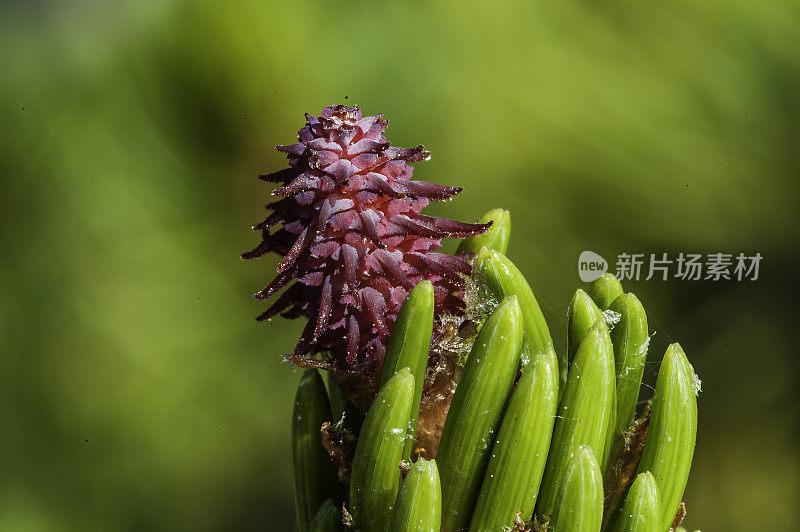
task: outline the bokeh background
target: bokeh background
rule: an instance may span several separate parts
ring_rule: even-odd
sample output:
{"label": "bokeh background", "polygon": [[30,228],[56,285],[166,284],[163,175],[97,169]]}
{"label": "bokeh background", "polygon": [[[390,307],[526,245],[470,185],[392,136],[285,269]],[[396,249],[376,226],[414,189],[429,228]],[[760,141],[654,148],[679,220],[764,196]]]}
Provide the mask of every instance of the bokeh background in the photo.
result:
{"label": "bokeh background", "polygon": [[279,320],[257,325],[252,318],[264,308],[250,297],[272,277],[275,261],[243,262],[237,256],[258,241],[248,227],[261,219],[269,189],[255,177],[286,165],[273,145],[293,142],[304,115],[334,103],[354,103],[390,118],[389,137],[396,145],[426,144],[434,158],[417,166],[417,177],[466,188],[457,200],[429,208],[436,215],[472,220],[497,205],[512,210],[513,235],[510,253],[537,291],[556,339],[564,346],[566,307],[578,283],[576,257],[587,248],[613,261],[618,253],[759,252],[764,256],[757,282],[626,282],[645,303],[655,335],[647,378],[652,382],[665,344],[679,339],[703,381],[697,453],[687,493],[688,526],[705,530],[790,531],[800,526],[797,310],[800,150],[800,4],[793,0],[494,2],[247,1],[237,2],[130,1],[4,2],[0,8],[0,298],[0,530],[291,530],[288,437],[293,392],[300,375],[280,359],[295,341],[300,324]]}

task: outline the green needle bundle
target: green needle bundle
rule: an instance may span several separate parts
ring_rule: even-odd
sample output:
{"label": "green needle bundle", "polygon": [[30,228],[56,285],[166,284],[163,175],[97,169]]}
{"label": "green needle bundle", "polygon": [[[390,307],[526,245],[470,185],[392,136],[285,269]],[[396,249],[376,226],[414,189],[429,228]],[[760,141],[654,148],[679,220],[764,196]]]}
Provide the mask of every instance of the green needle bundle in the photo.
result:
{"label": "green needle bundle", "polygon": [[576,292],[568,308],[566,351],[558,357],[548,327],[530,285],[506,255],[510,236],[510,215],[499,208],[486,214],[479,222],[495,222],[487,233],[463,239],[458,252],[473,255],[471,281],[477,301],[492,307],[476,319],[477,327],[446,414],[435,460],[415,444],[423,391],[433,371],[430,360],[436,324],[434,287],[427,280],[417,284],[404,300],[388,341],[378,392],[362,422],[331,379],[327,383],[338,412],[349,412],[349,425],[338,430],[351,435],[360,426],[349,472],[336,490],[336,473],[322,453],[319,430],[331,417],[328,395],[316,370],[306,370],[298,389],[293,433],[294,479],[298,531],[321,530],[460,532],[557,531],[666,532],[677,528],[685,512],[682,496],[688,479],[696,437],[698,378],[679,344],[670,345],[660,365],[654,395],[649,405],[636,417],[649,342],[646,312],[639,299],[608,273]]}

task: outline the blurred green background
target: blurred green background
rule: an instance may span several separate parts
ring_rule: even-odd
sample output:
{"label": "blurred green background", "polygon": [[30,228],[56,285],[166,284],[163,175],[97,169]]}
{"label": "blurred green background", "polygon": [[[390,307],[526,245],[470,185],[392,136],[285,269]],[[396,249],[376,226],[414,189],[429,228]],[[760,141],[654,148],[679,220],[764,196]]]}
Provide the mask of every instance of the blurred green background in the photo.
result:
{"label": "blurred green background", "polygon": [[457,200],[429,208],[433,214],[469,220],[498,205],[513,211],[512,255],[537,291],[555,336],[563,347],[566,307],[578,281],[576,263],[580,251],[592,249],[614,262],[617,253],[760,252],[764,257],[757,282],[626,282],[646,304],[654,331],[650,382],[667,342],[680,340],[703,380],[697,453],[687,493],[688,525],[706,531],[799,529],[800,473],[796,288],[800,159],[800,4],[793,0],[753,1],[442,2],[163,2],[4,2],[0,10],[0,242],[0,379],[0,530],[290,530],[292,518],[287,435],[297,373],[279,358],[293,346],[301,324],[277,320],[265,325],[252,321],[264,306],[250,297],[272,277],[276,261],[242,262],[237,256],[258,241],[248,227],[261,219],[269,190],[256,176],[286,166],[274,144],[293,142],[304,115],[334,103],[355,103],[391,119],[387,136],[400,147],[425,143],[434,158],[417,166],[417,177],[466,188]]}

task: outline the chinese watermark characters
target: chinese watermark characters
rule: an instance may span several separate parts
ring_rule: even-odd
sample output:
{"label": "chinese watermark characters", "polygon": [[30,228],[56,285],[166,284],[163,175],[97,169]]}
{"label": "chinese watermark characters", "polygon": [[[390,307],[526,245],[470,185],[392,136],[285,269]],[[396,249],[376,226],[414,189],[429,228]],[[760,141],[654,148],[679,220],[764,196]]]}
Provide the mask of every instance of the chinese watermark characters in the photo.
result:
{"label": "chinese watermark characters", "polygon": [[653,279],[665,281],[671,279],[698,281],[702,280],[709,281],[732,280],[739,281],[756,281],[759,276],[759,269],[762,258],[762,254],[747,255],[743,253],[734,254],[721,252],[705,254],[681,253],[676,256],[670,256],[666,253],[656,254],[636,254],[620,253],[617,258],[615,275],[620,280],[649,280]]}

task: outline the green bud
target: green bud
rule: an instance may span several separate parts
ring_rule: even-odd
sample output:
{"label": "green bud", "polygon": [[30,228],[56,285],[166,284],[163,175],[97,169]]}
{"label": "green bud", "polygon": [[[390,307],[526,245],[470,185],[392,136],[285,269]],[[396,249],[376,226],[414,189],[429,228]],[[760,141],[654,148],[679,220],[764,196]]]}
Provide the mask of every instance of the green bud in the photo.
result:
{"label": "green bud", "polygon": [[602,276],[590,283],[586,290],[600,310],[607,310],[610,306],[612,302],[624,292],[621,284],[613,274],[605,272]]}
{"label": "green bud", "polygon": [[570,458],[579,446],[589,446],[600,459],[600,463],[603,468],[608,460],[614,418],[615,388],[613,350],[608,331],[604,321],[599,319],[585,336],[571,365],[565,390],[559,409],[547,463],[536,509],[539,514],[551,514],[560,485],[568,466]]}
{"label": "green bud", "polygon": [[656,481],[650,472],[644,472],[637,476],[629,491],[622,509],[613,528],[614,532],[663,532],[659,528],[661,517],[659,507],[659,496]]}
{"label": "green bud", "polygon": [[309,369],[304,372],[300,380],[295,397],[291,436],[293,489],[297,531],[306,531],[320,506],[326,499],[333,496],[337,482],[336,471],[321,441],[321,424],[331,421],[330,407],[324,383],[317,369]]}
{"label": "green bud", "polygon": [[687,482],[694,451],[697,426],[697,408],[696,395],[699,390],[699,381],[679,344],[675,343],[668,347],[660,368],[651,409],[650,423],[641,459],[638,465],[637,474],[650,470],[659,488],[661,517],[658,525],[658,530],[666,530],[670,526],[677,511]]}
{"label": "green bud", "polygon": [[580,345],[590,328],[599,320],[605,321],[605,317],[588,294],[579,288],[573,297],[568,308],[568,339],[567,354],[561,358],[561,373],[562,393],[563,391],[563,386],[566,382],[568,369],[573,360]]}
{"label": "green bud", "polygon": [[502,414],[518,371],[523,332],[520,306],[515,296],[505,298],[483,326],[477,336],[452,400],[443,431],[437,457],[442,483],[442,532],[466,530],[476,500]]}
{"label": "green bud", "polygon": [[603,483],[600,469],[592,451],[589,446],[580,446],[575,449],[570,458],[558,491],[551,520],[552,529],[556,532],[599,532],[602,523],[603,505]]}
{"label": "green bud", "polygon": [[402,368],[381,388],[365,418],[356,447],[350,486],[350,512],[357,528],[360,532],[385,531],[398,491],[401,473],[399,464],[403,456],[403,451],[414,398],[414,378],[408,368]]}
{"label": "green bud", "polygon": [[617,409],[615,434],[627,430],[633,420],[644,370],[649,342],[647,318],[644,308],[634,294],[629,293],[620,296],[614,300],[609,309],[619,315],[619,320],[610,333],[614,351],[616,379]]}
{"label": "green bud", "polygon": [[392,331],[388,344],[383,368],[381,384],[385,384],[401,368],[409,368],[414,377],[415,387],[414,400],[408,433],[402,457],[406,459],[411,457],[416,437],[417,424],[432,334],[434,307],[434,291],[430,281],[424,280],[413,288],[402,305]]}
{"label": "green bud", "polygon": [[473,265],[473,275],[480,287],[488,291],[487,296],[501,300],[508,296],[516,296],[522,313],[522,318],[524,325],[524,351],[529,354],[546,353],[552,358],[554,365],[558,365],[552,341],[548,327],[537,301],[530,286],[522,274],[510,260],[502,254],[496,251],[485,248],[478,253]]}
{"label": "green bud", "polygon": [[605,321],[605,316],[597,306],[589,295],[581,289],[577,289],[568,308],[568,363],[571,363],[575,356],[579,347],[587,333],[595,324],[599,320]]}
{"label": "green bud", "polygon": [[493,209],[485,214],[479,221],[479,223],[485,223],[492,221],[492,225],[487,232],[480,235],[464,238],[458,248],[457,253],[469,253],[476,254],[484,247],[495,250],[501,253],[506,254],[508,247],[510,238],[511,224],[509,211],[502,209]]}
{"label": "green bud", "polygon": [[309,532],[340,532],[342,529],[342,511],[335,505],[331,499],[327,499],[318,510],[310,525]]}
{"label": "green bud", "polygon": [[441,524],[441,510],[442,498],[439,475],[435,460],[427,461],[420,457],[417,462],[412,466],[404,481],[391,515],[387,532],[439,532]]}
{"label": "green bud", "polygon": [[538,353],[524,368],[523,373],[515,386],[494,445],[470,526],[470,531],[477,532],[501,530],[512,525],[517,512],[522,512],[522,517],[526,520],[530,519],[534,509],[551,439],[558,399],[558,370],[553,358],[544,353]]}

